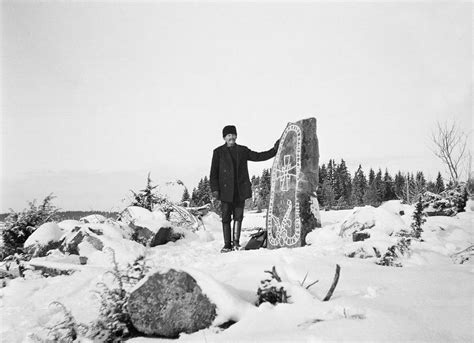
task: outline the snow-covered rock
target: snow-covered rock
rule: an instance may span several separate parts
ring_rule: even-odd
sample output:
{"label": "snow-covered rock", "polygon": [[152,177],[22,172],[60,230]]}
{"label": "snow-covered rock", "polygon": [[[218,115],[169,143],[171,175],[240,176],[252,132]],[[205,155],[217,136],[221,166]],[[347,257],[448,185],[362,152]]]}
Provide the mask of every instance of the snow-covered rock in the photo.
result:
{"label": "snow-covered rock", "polygon": [[63,236],[64,232],[58,224],[54,222],[47,222],[38,227],[28,238],[24,243],[24,247],[28,252],[34,256],[44,256],[48,250],[57,248],[60,244],[60,241]]}
{"label": "snow-covered rock", "polygon": [[120,221],[126,224],[128,224],[131,222],[143,221],[147,222],[152,221],[166,221],[166,217],[164,213],[160,210],[158,208],[153,211],[149,211],[148,209],[137,206],[129,206],[121,213],[121,217]]}
{"label": "snow-covered rock", "polygon": [[367,232],[372,237],[375,235],[379,236],[382,235],[390,235],[395,232],[399,231],[405,227],[405,224],[400,216],[384,208],[375,208],[371,206],[365,206],[363,207],[356,207],[351,214],[345,219],[341,225],[340,236],[345,237],[351,236],[356,232]]}

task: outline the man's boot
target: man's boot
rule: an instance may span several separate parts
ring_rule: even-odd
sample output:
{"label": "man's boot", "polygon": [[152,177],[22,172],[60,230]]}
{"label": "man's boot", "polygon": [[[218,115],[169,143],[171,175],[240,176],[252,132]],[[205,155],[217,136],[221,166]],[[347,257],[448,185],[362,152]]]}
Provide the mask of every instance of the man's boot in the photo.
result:
{"label": "man's boot", "polygon": [[242,222],[240,221],[234,221],[233,232],[233,246],[234,250],[240,250],[241,248],[240,244],[241,226]]}
{"label": "man's boot", "polygon": [[231,236],[231,224],[229,223],[222,223],[224,240],[224,246],[221,250],[221,252],[227,252],[232,251]]}

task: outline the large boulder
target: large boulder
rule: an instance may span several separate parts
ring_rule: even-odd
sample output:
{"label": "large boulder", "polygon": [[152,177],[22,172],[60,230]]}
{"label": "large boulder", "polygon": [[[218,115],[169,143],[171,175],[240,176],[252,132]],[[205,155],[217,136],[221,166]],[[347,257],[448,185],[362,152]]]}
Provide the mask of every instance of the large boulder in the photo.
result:
{"label": "large boulder", "polygon": [[305,236],[313,229],[321,226],[321,222],[316,192],[318,185],[319,146],[316,131],[316,118],[310,118],[293,123],[289,123],[283,133],[277,153],[273,163],[271,179],[271,188],[269,206],[267,216],[268,248],[286,247],[297,247],[305,245]]}
{"label": "large boulder", "polygon": [[145,279],[131,292],[128,303],[128,307],[132,323],[138,331],[145,334],[173,338],[178,337],[180,333],[191,333],[211,326],[217,315],[217,308],[203,292],[196,280],[188,272],[171,269],[165,273],[158,272],[154,273]]}
{"label": "large boulder", "polygon": [[47,222],[38,227],[28,238],[24,243],[24,247],[27,253],[31,254],[34,257],[45,256],[49,250],[58,248],[61,244],[61,239],[63,236],[64,232],[58,224],[54,222]]}

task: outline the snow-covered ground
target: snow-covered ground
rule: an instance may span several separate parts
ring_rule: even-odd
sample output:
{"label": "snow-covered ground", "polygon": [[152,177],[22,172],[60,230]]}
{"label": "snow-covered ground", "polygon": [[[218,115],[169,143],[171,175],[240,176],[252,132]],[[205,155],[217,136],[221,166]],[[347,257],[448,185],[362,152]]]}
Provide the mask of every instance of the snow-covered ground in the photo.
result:
{"label": "snow-covered ground", "polygon": [[[222,239],[221,225],[217,216],[211,213],[204,218],[206,230],[190,235],[179,241],[150,249],[147,256],[156,268],[171,267],[194,270],[204,274],[221,284],[233,297],[233,307],[225,309],[227,317],[239,319],[237,323],[225,330],[213,327],[191,334],[182,334],[178,341],[221,342],[239,341],[268,342],[374,341],[473,342],[474,338],[473,322],[474,270],[472,262],[455,265],[450,255],[472,245],[474,212],[461,213],[454,217],[430,217],[424,225],[423,242],[414,242],[412,256],[404,259],[402,268],[375,265],[376,257],[363,258],[348,258],[347,254],[362,247],[368,251],[375,247],[382,250],[397,240],[388,234],[411,222],[412,208],[391,201],[377,209],[365,208],[350,210],[321,212],[323,227],[312,232],[306,240],[312,244],[302,248],[290,249],[237,251],[221,255]],[[79,271],[69,276],[17,278],[0,290],[0,336],[3,342],[27,342],[28,333],[40,331],[41,326],[48,321],[54,311],[47,305],[57,299],[69,308],[78,321],[88,323],[97,316],[98,300],[92,292],[110,265],[105,258],[93,258],[88,265],[73,265]],[[261,280],[269,276],[263,271],[270,270],[274,265],[286,285],[291,298],[288,304],[251,306],[257,299],[256,292]],[[372,225],[371,239],[361,242],[353,242],[349,232],[354,215]],[[246,212],[244,221],[243,244],[255,227],[265,227],[265,213]],[[144,251],[133,245],[115,244],[116,254],[125,256],[130,260]],[[330,301],[322,302],[333,280],[336,264],[342,266],[339,283]],[[320,280],[307,291],[299,285],[307,273],[306,284]],[[161,341],[159,338],[131,338],[134,343]],[[400,217],[399,210],[404,210],[405,214]],[[71,263],[65,256],[63,263]],[[62,263],[56,256],[56,263]]]}

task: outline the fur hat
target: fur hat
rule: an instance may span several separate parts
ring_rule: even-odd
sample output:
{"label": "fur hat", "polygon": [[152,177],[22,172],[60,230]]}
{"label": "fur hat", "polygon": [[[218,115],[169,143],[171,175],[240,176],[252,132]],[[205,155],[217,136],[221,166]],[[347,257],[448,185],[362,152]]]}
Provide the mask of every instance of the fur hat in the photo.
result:
{"label": "fur hat", "polygon": [[223,128],[223,137],[224,137],[229,134],[233,134],[237,135],[236,127],[233,125],[228,125]]}

